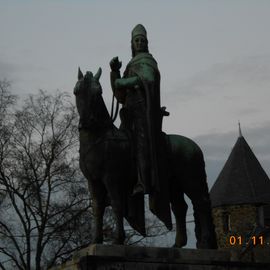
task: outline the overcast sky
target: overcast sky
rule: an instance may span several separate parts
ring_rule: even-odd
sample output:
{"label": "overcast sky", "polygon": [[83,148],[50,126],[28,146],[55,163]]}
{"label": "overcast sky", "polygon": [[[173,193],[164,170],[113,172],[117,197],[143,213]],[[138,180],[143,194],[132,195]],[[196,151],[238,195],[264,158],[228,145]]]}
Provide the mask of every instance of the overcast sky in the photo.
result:
{"label": "overcast sky", "polygon": [[72,93],[77,77],[77,70],[79,65],[83,72],[90,70],[95,72],[100,66],[103,70],[101,82],[106,103],[110,107],[111,93],[109,82],[109,62],[113,56],[118,56],[123,63],[122,72],[131,57],[130,43],[131,31],[136,24],[141,23],[146,27],[148,33],[149,49],[158,62],[161,76],[162,105],[166,106],[171,115],[164,120],[164,130],[168,133],[177,133],[193,138],[202,148],[205,154],[207,173],[210,188],[216,179],[225,162],[238,136],[238,119],[241,123],[242,132],[269,176],[270,168],[270,105],[270,38],[269,34],[270,18],[270,1],[228,0],[195,1],[189,0],[177,1],[147,0],[125,1],[78,0],[28,1],[0,0],[0,79],[6,78],[12,82],[12,91],[23,97],[30,93],[37,93],[39,88],[52,92],[58,89]]}

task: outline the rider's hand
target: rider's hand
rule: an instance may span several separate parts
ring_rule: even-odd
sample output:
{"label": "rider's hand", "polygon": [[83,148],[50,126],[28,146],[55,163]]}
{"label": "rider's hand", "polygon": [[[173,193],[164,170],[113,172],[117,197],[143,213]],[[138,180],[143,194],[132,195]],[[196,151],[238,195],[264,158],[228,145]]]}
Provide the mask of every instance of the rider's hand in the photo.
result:
{"label": "rider's hand", "polygon": [[122,63],[123,62],[119,61],[118,57],[114,57],[110,62],[110,66],[112,71],[114,71],[118,72],[120,69],[122,65]]}
{"label": "rider's hand", "polygon": [[121,79],[116,79],[114,83],[115,90],[116,89],[118,89],[122,87],[121,83]]}

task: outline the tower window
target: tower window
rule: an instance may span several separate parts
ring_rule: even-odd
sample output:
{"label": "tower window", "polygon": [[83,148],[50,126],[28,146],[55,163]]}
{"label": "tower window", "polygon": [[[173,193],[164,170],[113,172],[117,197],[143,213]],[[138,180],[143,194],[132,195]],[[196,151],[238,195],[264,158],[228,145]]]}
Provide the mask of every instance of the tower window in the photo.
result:
{"label": "tower window", "polygon": [[227,233],[231,231],[231,227],[230,214],[226,212],[224,212],[222,216],[223,230],[226,234]]}

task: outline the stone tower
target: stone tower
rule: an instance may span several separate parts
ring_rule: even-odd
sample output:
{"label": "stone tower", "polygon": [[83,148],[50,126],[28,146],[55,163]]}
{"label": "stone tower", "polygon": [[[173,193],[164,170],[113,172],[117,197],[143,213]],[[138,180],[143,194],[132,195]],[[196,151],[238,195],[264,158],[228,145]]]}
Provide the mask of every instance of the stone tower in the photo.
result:
{"label": "stone tower", "polygon": [[239,126],[239,137],[236,142],[229,157],[224,166],[210,192],[212,207],[213,218],[216,230],[218,248],[224,248],[243,245],[248,237],[251,237],[252,231],[256,228],[265,228],[265,222],[269,224],[269,210],[267,208],[270,202],[270,180],[243,136]]}

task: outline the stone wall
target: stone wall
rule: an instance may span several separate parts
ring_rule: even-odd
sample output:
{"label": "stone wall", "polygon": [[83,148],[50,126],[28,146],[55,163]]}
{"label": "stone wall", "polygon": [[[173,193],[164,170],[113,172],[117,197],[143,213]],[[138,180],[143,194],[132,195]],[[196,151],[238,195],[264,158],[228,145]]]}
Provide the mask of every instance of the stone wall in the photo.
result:
{"label": "stone wall", "polygon": [[[213,220],[215,225],[215,229],[217,238],[218,248],[230,248],[234,247],[236,248],[240,246],[240,241],[244,242],[247,235],[253,228],[257,221],[257,210],[256,206],[252,205],[235,205],[231,206],[216,207],[212,209]],[[231,239],[230,243],[230,237],[236,237]]]}

